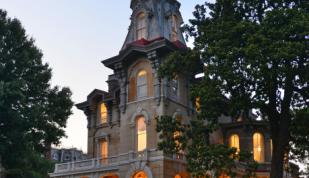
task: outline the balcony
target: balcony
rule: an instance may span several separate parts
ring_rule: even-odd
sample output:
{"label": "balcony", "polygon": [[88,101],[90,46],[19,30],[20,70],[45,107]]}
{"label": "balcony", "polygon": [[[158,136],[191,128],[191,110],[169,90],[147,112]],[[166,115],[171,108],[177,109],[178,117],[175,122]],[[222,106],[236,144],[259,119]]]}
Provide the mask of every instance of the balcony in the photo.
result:
{"label": "balcony", "polygon": [[150,150],[146,150],[141,152],[130,152],[116,156],[112,156],[107,158],[96,158],[79,161],[59,164],[56,164],[55,167],[54,173],[51,173],[50,176],[51,177],[70,174],[74,173],[87,172],[95,172],[96,169],[109,171],[118,169],[118,165],[119,166],[132,163],[136,161],[151,161],[167,159],[176,160],[185,163],[185,156],[181,155],[182,154],[172,155],[164,155],[162,151],[158,151],[154,149]]}

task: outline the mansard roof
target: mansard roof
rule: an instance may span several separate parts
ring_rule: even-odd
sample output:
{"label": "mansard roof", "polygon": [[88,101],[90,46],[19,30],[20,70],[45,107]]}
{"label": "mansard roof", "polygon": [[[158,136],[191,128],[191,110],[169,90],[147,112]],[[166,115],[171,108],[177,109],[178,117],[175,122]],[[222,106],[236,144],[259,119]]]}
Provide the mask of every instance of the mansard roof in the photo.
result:
{"label": "mansard roof", "polygon": [[127,45],[127,46],[124,51],[120,51],[118,55],[102,61],[103,64],[107,67],[112,68],[110,69],[115,69],[115,64],[120,62],[124,62],[139,55],[146,55],[150,52],[156,50],[156,51],[160,56],[161,52],[163,54],[169,53],[167,52],[187,50],[187,47],[183,43],[178,41],[172,42],[162,37],[160,37],[153,40],[147,41],[149,40],[142,39],[131,43]]}

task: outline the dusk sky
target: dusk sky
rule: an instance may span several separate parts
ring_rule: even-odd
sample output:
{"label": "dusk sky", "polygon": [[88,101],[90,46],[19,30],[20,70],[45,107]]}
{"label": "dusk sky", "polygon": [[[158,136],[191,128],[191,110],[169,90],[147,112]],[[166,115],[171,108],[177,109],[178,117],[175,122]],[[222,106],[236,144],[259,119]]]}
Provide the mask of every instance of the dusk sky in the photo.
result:
{"label": "dusk sky", "polygon": [[[127,33],[130,22],[131,9],[129,8],[130,0],[0,0],[0,8],[7,11],[9,17],[15,17],[19,19],[25,28],[28,35],[36,40],[36,45],[41,49],[44,54],[44,62],[48,62],[53,71],[52,85],[67,86],[73,91],[73,100],[75,104],[86,100],[87,95],[95,88],[104,90],[108,90],[106,82],[108,76],[112,71],[102,65],[100,61],[118,54]],[[73,115],[69,118],[66,130],[67,138],[62,140],[62,147],[75,147],[87,151],[87,127],[86,118],[83,113],[74,107],[73,110]],[[192,17],[192,13],[195,5],[205,2],[205,0],[179,0],[182,3],[181,12],[186,23]]]}

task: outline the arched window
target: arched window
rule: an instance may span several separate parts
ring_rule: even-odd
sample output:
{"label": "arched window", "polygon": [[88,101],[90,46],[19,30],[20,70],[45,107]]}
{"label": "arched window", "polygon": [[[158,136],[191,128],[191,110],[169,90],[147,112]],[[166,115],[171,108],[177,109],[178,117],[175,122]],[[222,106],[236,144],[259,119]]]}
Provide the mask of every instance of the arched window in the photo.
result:
{"label": "arched window", "polygon": [[144,70],[143,70],[139,72],[137,76],[137,98],[142,98],[147,96],[147,72]]}
{"label": "arched window", "polygon": [[107,108],[105,104],[103,102],[100,106],[100,116],[101,124],[103,124],[107,122]]}
{"label": "arched window", "polygon": [[137,120],[137,149],[140,152],[145,150],[147,146],[147,134],[146,129],[145,118],[143,117],[139,117]]}
{"label": "arched window", "polygon": [[236,148],[238,153],[240,150],[240,145],[239,136],[236,134],[234,134],[230,136],[229,141],[229,146],[232,148]]}
{"label": "arched window", "polygon": [[146,23],[146,17],[145,13],[141,12],[143,13],[140,13],[137,17],[137,40],[139,40],[143,38],[146,39],[146,30],[147,32]]}
{"label": "arched window", "polygon": [[174,178],[182,178],[178,173]]}
{"label": "arched window", "polygon": [[140,171],[141,172],[137,172],[133,177],[134,178],[147,178],[147,176],[144,172]]}
{"label": "arched window", "polygon": [[264,139],[262,134],[260,133],[255,133],[253,136],[253,148],[254,160],[258,162],[264,162]]}
{"label": "arched window", "polygon": [[178,25],[177,27],[178,19],[176,15],[173,15],[172,18],[172,31],[171,40],[173,41],[177,41],[178,39],[178,27],[177,29]]}

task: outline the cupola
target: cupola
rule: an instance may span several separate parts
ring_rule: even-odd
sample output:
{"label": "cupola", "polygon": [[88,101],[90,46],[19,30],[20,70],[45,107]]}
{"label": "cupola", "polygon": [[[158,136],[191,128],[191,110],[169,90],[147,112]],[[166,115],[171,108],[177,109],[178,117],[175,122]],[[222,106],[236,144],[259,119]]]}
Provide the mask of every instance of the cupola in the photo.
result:
{"label": "cupola", "polygon": [[183,37],[181,32],[180,27],[183,21],[180,11],[180,3],[176,0],[131,0],[130,6],[132,10],[131,21],[128,32],[127,36],[123,45],[122,50],[124,50],[128,45],[133,43],[144,44],[148,44],[159,39],[163,39],[163,38],[175,43],[180,43],[185,46],[185,41]]}

